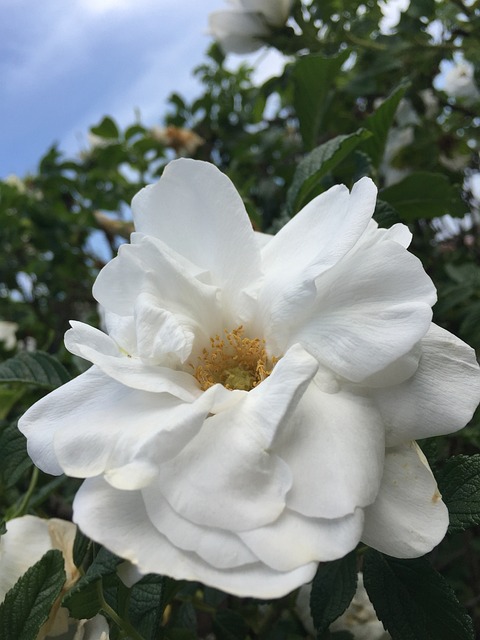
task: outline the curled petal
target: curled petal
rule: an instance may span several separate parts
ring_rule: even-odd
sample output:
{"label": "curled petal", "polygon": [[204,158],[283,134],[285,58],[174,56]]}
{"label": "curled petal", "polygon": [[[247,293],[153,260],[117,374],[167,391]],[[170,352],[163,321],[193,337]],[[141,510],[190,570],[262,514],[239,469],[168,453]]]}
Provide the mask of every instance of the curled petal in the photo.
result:
{"label": "curled petal", "polygon": [[451,433],[461,429],[471,418],[480,400],[480,369],[477,362],[474,350],[454,335],[432,323],[426,336],[420,343],[421,355],[416,373],[402,384],[386,388],[375,390],[374,396],[385,423],[386,428],[387,446],[393,446],[410,440]]}
{"label": "curled petal", "polygon": [[448,511],[442,500],[432,473],[423,454],[415,441],[387,450],[384,473],[380,490],[376,501],[365,510],[365,524],[362,541],[381,552],[394,557],[403,558],[419,557],[432,550],[444,537],[448,526]]}
{"label": "curled petal", "polygon": [[96,329],[80,322],[71,321],[72,328],[65,334],[65,345],[70,352],[91,362],[95,365],[106,375],[130,388],[156,393],[167,393],[184,401],[190,402],[200,395],[201,391],[193,376],[183,371],[178,371],[167,366],[162,366],[147,364],[137,356],[126,353],[119,347],[111,337]]}

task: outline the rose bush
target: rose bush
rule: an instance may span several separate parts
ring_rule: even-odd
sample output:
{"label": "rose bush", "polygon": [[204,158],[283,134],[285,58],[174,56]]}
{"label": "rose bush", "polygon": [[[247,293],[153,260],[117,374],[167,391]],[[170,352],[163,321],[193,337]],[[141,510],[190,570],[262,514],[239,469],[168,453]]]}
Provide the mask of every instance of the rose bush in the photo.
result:
{"label": "rose bush", "polygon": [[76,321],[65,337],[67,348],[95,366],[35,404],[19,422],[33,460],[44,472],[86,478],[74,502],[74,520],[87,535],[137,566],[141,573],[154,572],[205,583],[234,594],[270,598],[280,596],[313,579],[318,563],[342,557],[362,541],[387,554],[405,559],[429,552],[445,535],[449,517],[425,458],[413,440],[456,431],[468,422],[480,398],[480,373],[472,348],[431,321],[436,289],[417,258],[406,250],[412,236],[404,224],[381,230],[372,219],[377,191],[371,180],[363,177],[351,190],[337,185],[313,200],[274,237],[254,233],[240,197],[229,179],[208,163],[183,159],[169,163],[159,183],[139,191],[132,204],[136,232],[99,274],[92,292],[105,312],[106,333]]}
{"label": "rose bush", "polygon": [[272,29],[281,27],[286,23],[294,0],[230,0],[231,8],[227,10],[213,12],[209,17],[209,29],[211,34],[226,53],[231,52],[241,54],[252,52],[261,47],[264,39],[272,33]]}
{"label": "rose bush", "polygon": [[[16,583],[18,579],[48,551],[52,549],[59,549],[64,557],[66,579],[62,594],[69,590],[81,576],[73,561],[73,546],[77,527],[69,521],[53,518],[49,520],[29,515],[8,520],[6,533],[0,537],[0,603],[4,600],[7,593]],[[53,606],[50,615],[37,636],[36,640],[42,640],[61,636],[62,640],[108,640],[109,636],[108,624],[103,616],[97,615],[91,620],[76,620],[69,618],[69,610],[61,606],[61,596]]]}

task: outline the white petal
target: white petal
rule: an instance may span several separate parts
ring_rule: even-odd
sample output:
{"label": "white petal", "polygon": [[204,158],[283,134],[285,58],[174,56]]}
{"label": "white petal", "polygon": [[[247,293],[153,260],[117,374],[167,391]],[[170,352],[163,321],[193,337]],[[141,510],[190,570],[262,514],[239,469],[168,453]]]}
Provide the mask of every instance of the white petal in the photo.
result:
{"label": "white petal", "polygon": [[207,563],[217,568],[224,569],[257,562],[258,558],[240,539],[236,533],[211,527],[200,526],[183,518],[174,511],[162,495],[160,483],[155,482],[142,491],[144,501],[148,516],[156,528],[177,548],[194,552]]}
{"label": "white petal", "polygon": [[146,364],[138,357],[125,352],[108,336],[102,332],[81,322],[71,321],[72,328],[65,334],[65,345],[70,352],[91,362],[96,365],[109,377],[129,387],[149,392],[167,393],[189,403],[201,394],[198,383],[191,374],[164,366]]}
{"label": "white petal", "polygon": [[313,200],[288,223],[262,248],[262,259],[266,275],[259,299],[265,330],[270,343],[277,343],[280,350],[284,350],[290,327],[294,326],[310,312],[316,294],[315,279],[338,262],[356,243],[367,227],[375,208],[376,188],[371,180],[364,178],[355,185],[351,193],[342,185],[333,187]]}
{"label": "white petal", "polygon": [[422,353],[416,373],[400,385],[375,391],[374,396],[385,423],[386,428],[387,446],[392,446],[410,440],[451,433],[464,427],[471,418],[480,400],[480,372],[474,350],[454,335],[432,323],[430,330],[420,344]]}
{"label": "white petal", "polygon": [[431,308],[436,298],[434,286],[418,259],[407,251],[398,243],[381,236],[379,242],[373,245],[362,243],[331,269],[319,277],[316,282],[318,291],[315,305],[308,320],[298,329],[291,332],[290,342],[299,342],[325,365],[348,380],[359,382],[386,367],[399,358],[409,352],[426,333],[430,325],[432,313]]}
{"label": "white petal", "polygon": [[317,563],[309,563],[290,572],[276,572],[259,562],[225,570],[219,570],[200,559],[196,554],[180,550],[170,543],[152,524],[147,516],[140,492],[124,492],[113,489],[100,478],[93,478],[86,481],[77,493],[74,502],[74,519],[85,534],[105,546],[113,552],[138,566],[142,573],[155,573],[167,575],[174,578],[200,582],[241,597],[276,598],[285,595],[301,585],[312,580],[316,571]]}
{"label": "white petal", "polygon": [[365,510],[365,526],[362,538],[363,542],[383,553],[400,558],[418,557],[430,551],[444,538],[448,525],[448,511],[439,494],[436,482],[425,458],[416,443],[412,442],[386,451],[384,474],[379,494],[374,504]]}
{"label": "white petal", "polygon": [[135,460],[149,461],[151,455],[154,460],[160,461],[176,455],[199,430],[214,401],[214,393],[204,393],[194,404],[183,403],[166,394],[154,394],[128,388],[111,379],[93,367],[85,373],[51,393],[33,406],[23,417],[18,426],[27,437],[29,453],[37,466],[48,473],[59,474],[63,471],[73,477],[88,477],[121,467]]}
{"label": "white petal", "polygon": [[299,566],[312,562],[326,562],[343,557],[357,546],[361,536],[363,527],[363,513],[361,509],[357,509],[355,513],[336,520],[330,520],[306,517],[287,509],[282,514],[276,522],[253,530],[239,533],[240,538],[245,542],[260,559],[273,569],[281,571],[290,571]]}
{"label": "white petal", "polygon": [[177,315],[189,317],[205,330],[208,336],[219,330],[214,317],[220,313],[220,308],[217,304],[218,288],[203,281],[205,274],[161,240],[137,233],[132,236],[132,244],[125,244],[121,246],[117,257],[112,260],[102,269],[93,287],[93,294],[103,307],[121,316],[132,316],[138,296],[142,293],[148,294],[158,301],[157,306]]}
{"label": "white petal", "polygon": [[7,592],[14,586],[18,579],[50,549],[52,545],[48,529],[48,520],[29,515],[7,521],[7,531],[0,539],[0,602],[2,602]]}
{"label": "white petal", "polygon": [[287,497],[287,506],[307,516],[333,519],[354,513],[355,509],[373,503],[377,494],[383,470],[384,445],[383,424],[373,403],[368,399],[342,391],[333,394],[323,393],[313,382],[304,394],[287,429],[281,432],[272,449],[288,464],[293,476],[293,485]]}
{"label": "white petal", "polygon": [[200,432],[178,456],[161,467],[159,481],[162,491],[174,510],[187,519],[199,524],[233,530],[247,530],[275,520],[285,508],[285,496],[291,485],[291,476],[288,467],[270,448],[275,435],[288,421],[306,387],[317,370],[317,362],[297,345],[291,349],[277,364],[270,376],[247,394],[232,408],[208,418]]}
{"label": "white petal", "polygon": [[231,10],[213,12],[209,16],[209,31],[221,46],[225,53],[233,52],[231,53],[243,54],[252,52],[263,46],[262,38],[267,37],[270,32],[265,22],[258,14],[250,12],[243,12]]}
{"label": "white petal", "polygon": [[210,271],[213,285],[220,286],[223,291],[223,306],[237,311],[237,326],[246,320],[244,308],[245,302],[242,291],[260,276],[260,255],[253,230],[241,198],[229,178],[209,163],[187,159],[180,159],[170,163],[165,169],[160,181],[155,185],[144,188],[133,198],[132,207],[137,231],[159,238],[174,250],[201,268]]}
{"label": "white petal", "polygon": [[258,12],[263,13],[269,25],[280,27],[285,23],[289,15],[293,0],[241,0],[241,3],[247,11]]}

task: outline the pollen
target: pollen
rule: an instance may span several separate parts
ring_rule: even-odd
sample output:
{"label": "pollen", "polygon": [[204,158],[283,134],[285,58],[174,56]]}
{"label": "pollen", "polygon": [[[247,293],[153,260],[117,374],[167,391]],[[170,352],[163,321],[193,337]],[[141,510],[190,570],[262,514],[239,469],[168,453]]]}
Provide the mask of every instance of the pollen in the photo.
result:
{"label": "pollen", "polygon": [[258,385],[270,375],[279,358],[269,357],[266,351],[265,340],[258,338],[248,338],[244,336],[244,329],[242,325],[231,331],[225,330],[223,339],[218,334],[210,339],[210,349],[205,348],[198,358],[199,362],[195,368],[195,376],[204,391],[215,384],[219,383],[231,390],[235,389],[249,391]]}

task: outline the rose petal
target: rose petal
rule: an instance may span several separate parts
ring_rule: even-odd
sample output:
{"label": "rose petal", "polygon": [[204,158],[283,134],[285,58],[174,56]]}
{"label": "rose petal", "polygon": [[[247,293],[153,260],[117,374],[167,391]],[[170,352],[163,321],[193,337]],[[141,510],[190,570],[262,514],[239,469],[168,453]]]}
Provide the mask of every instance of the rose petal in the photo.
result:
{"label": "rose petal", "polygon": [[300,401],[287,429],[280,431],[272,449],[286,462],[293,476],[293,485],[287,497],[287,507],[311,517],[335,519],[354,513],[356,508],[370,504],[375,500],[383,473],[384,442],[383,425],[377,410],[371,400],[342,391],[330,394],[322,392],[313,382]]}
{"label": "rose petal", "polygon": [[[159,238],[174,250],[201,268],[209,271],[212,277],[212,284],[221,288],[223,292],[223,307],[236,310],[237,326],[249,318],[243,293],[261,274],[260,254],[252,227],[241,198],[229,179],[210,163],[185,159],[180,159],[169,163],[158,183],[144,188],[133,198],[132,207],[137,231]],[[205,233],[205,229],[213,229],[213,233]]]}
{"label": "rose petal", "polygon": [[214,401],[214,393],[204,393],[194,404],[184,403],[166,394],[156,394],[140,391],[123,386],[93,367],[86,372],[53,392],[34,405],[23,417],[19,423],[19,428],[28,437],[28,449],[32,458],[41,469],[52,474],[66,473],[75,477],[88,477],[121,467],[137,459],[148,462],[150,455],[159,461],[175,456],[198,432]]}
{"label": "rose petal", "polygon": [[200,559],[196,554],[180,550],[170,543],[152,524],[147,515],[140,492],[126,492],[115,490],[99,477],[86,480],[78,492],[74,501],[74,520],[86,535],[104,545],[113,552],[137,565],[142,573],[156,573],[183,580],[198,581],[241,597],[251,596],[266,599],[280,597],[314,578],[318,563],[309,563],[290,572],[276,572],[259,562],[225,570],[219,570]]}
{"label": "rose petal", "polygon": [[375,502],[365,510],[365,526],[361,541],[381,552],[394,557],[403,558],[419,557],[430,551],[444,538],[448,525],[448,511],[441,499],[434,477],[423,454],[416,443],[412,442],[388,450],[385,459],[384,475],[379,493]]}
{"label": "rose petal", "polygon": [[363,525],[363,513],[361,509],[357,509],[353,514],[334,520],[306,517],[286,508],[277,521],[250,531],[240,532],[239,536],[262,561],[273,569],[281,571],[289,571],[311,562],[329,561],[344,557],[348,553],[355,548],[361,537]]}
{"label": "rose petal", "polygon": [[166,393],[187,402],[191,402],[200,395],[201,391],[197,382],[191,374],[163,366],[145,364],[139,357],[126,353],[107,335],[100,331],[81,322],[71,321],[72,328],[65,334],[65,345],[70,352],[91,362],[99,368],[106,375],[128,387],[148,392],[161,393]]}
{"label": "rose petal", "polygon": [[101,305],[111,312],[121,316],[132,316],[138,296],[143,293],[157,300],[157,307],[167,310],[177,316],[189,318],[189,323],[202,328],[208,336],[217,332],[219,328],[216,316],[221,316],[221,309],[217,302],[218,288],[204,282],[205,274],[159,239],[135,233],[132,237],[132,244],[124,244],[119,249],[118,256],[109,262],[98,275],[93,288],[94,295]]}
{"label": "rose petal", "polygon": [[296,330],[291,331],[290,342],[299,342],[321,362],[348,380],[359,382],[386,367],[399,358],[409,352],[426,333],[430,325],[432,313],[431,308],[436,298],[434,286],[418,259],[407,251],[398,243],[380,236],[377,244],[357,247],[331,269],[320,276],[316,282],[318,291],[315,305],[308,319]]}
{"label": "rose petal", "polygon": [[187,519],[198,524],[237,531],[251,529],[276,519],[285,507],[285,496],[291,485],[291,474],[286,464],[270,448],[276,433],[284,428],[304,391],[317,369],[316,361],[297,345],[293,347],[277,364],[269,377],[247,394],[234,407],[208,418],[200,432],[178,456],[160,467],[159,484],[163,493],[175,511]]}
{"label": "rose petal", "polygon": [[400,385],[377,390],[373,394],[385,422],[387,442],[387,446],[393,446],[410,440],[451,433],[465,426],[472,416],[480,400],[480,369],[477,363],[474,350],[454,335],[432,323],[430,330],[420,344],[422,354],[415,374]]}
{"label": "rose petal", "polygon": [[371,180],[364,178],[355,185],[351,193],[342,185],[333,187],[313,200],[273,237],[262,249],[262,260],[265,267],[265,278],[263,287],[259,295],[259,304],[268,341],[277,347],[280,351],[284,350],[292,322],[296,325],[310,310],[316,295],[315,280],[319,275],[333,266],[353,247],[367,227],[375,207],[376,188]]}
{"label": "rose petal", "polygon": [[268,36],[270,32],[264,20],[256,13],[236,11],[236,10],[215,11],[209,15],[209,31],[222,48],[226,53],[231,52],[239,54],[243,54],[253,52],[263,45],[262,39]]}
{"label": "rose petal", "polygon": [[225,569],[258,562],[258,558],[241,540],[236,533],[211,527],[200,526],[183,518],[175,512],[161,494],[161,482],[157,480],[142,491],[145,507],[149,518],[155,527],[177,548],[194,552],[204,561],[216,568]]}

